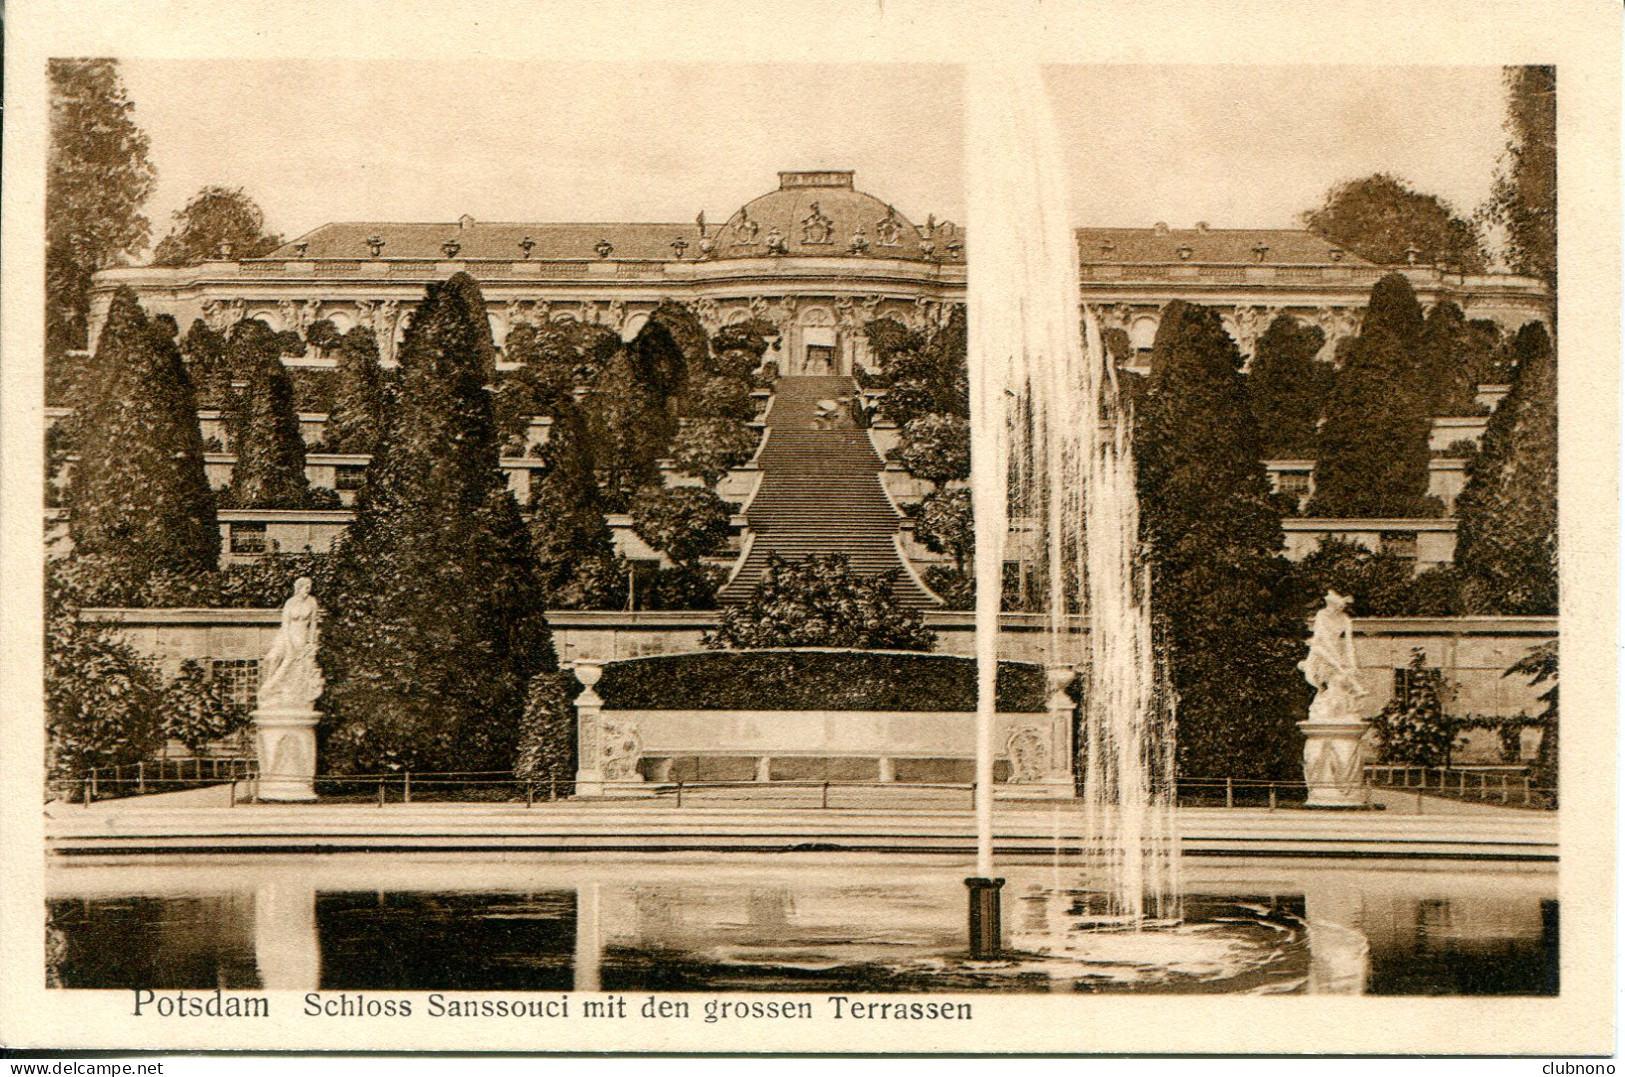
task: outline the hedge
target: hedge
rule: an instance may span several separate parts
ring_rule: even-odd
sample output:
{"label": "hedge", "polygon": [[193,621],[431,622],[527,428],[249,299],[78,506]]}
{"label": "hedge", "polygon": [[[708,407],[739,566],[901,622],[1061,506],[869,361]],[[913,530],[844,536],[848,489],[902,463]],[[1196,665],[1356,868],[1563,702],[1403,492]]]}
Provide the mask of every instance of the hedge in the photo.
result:
{"label": "hedge", "polygon": [[[924,653],[785,649],[779,650],[721,651],[647,657],[606,664],[596,689],[608,709],[735,710],[850,710],[915,712],[936,711],[965,712],[976,710],[976,664],[968,657]],[[1046,708],[1045,674],[1039,665],[1000,661],[996,699],[999,712],[1039,713]]]}

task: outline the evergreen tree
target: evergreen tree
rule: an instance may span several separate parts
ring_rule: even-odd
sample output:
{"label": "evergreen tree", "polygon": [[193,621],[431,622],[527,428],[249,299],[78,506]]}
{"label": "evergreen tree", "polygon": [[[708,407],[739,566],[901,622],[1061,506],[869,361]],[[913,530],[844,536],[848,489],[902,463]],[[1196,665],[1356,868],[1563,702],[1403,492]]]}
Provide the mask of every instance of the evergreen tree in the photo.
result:
{"label": "evergreen tree", "polygon": [[[638,360],[641,380],[663,398],[675,394],[687,379],[702,381],[716,372],[709,339],[697,316],[687,307],[667,299],[656,307],[636,339],[634,350]],[[660,339],[659,329],[669,335],[670,345]],[[636,343],[649,341],[641,348]]]}
{"label": "evergreen tree", "polygon": [[1288,314],[1276,317],[1258,341],[1247,382],[1266,459],[1303,459],[1315,456],[1316,432],[1333,372],[1331,366],[1315,359],[1326,339],[1320,327],[1305,325]]}
{"label": "evergreen tree", "polygon": [[306,452],[294,403],[293,383],[281,361],[275,336],[261,320],[246,320],[234,326],[227,344],[228,361],[234,369],[246,372],[247,381],[228,424],[237,458],[232,474],[231,495],[235,507],[291,509],[304,506],[309,489],[304,470]]}
{"label": "evergreen tree", "polygon": [[155,181],[155,171],[148,158],[149,140],[131,118],[135,106],[127,97],[114,59],[52,59],[47,66],[50,84],[49,150],[46,190],[46,347],[48,357],[60,358],[65,350],[86,348],[92,274],[140,252],[150,236],[150,222],[139,212]]}
{"label": "evergreen tree", "polygon": [[1242,357],[1213,310],[1176,301],[1165,308],[1154,347],[1153,372],[1136,414],[1136,445],[1143,537],[1153,566],[1153,611],[1179,707],[1177,761],[1181,774],[1283,779],[1297,772],[1300,742],[1294,725],[1306,711],[1308,690],[1294,665],[1301,656],[1306,614],[1280,551],[1283,536],[1261,460],[1260,439],[1240,370]]}
{"label": "evergreen tree", "polygon": [[1406,517],[1439,515],[1439,502],[1428,498],[1430,416],[1421,387],[1417,361],[1424,318],[1408,281],[1400,274],[1390,274],[1376,283],[1358,336],[1332,387],[1319,435],[1314,494],[1307,514],[1330,517]]}
{"label": "evergreen tree", "polygon": [[201,319],[195,319],[180,342],[180,346],[200,407],[226,408],[231,397],[231,383],[230,368],[226,360],[226,338]]}
{"label": "evergreen tree", "polygon": [[1544,326],[1532,322],[1521,329],[1511,345],[1517,364],[1511,391],[1490,419],[1479,453],[1469,465],[1467,486],[1457,500],[1458,532],[1455,562],[1463,577],[1462,599],[1467,612],[1518,615],[1553,615],[1558,609],[1557,463],[1557,360]]}
{"label": "evergreen tree", "polygon": [[376,338],[371,328],[357,327],[342,335],[336,370],[337,387],[324,434],[329,451],[341,453],[371,453],[384,426],[385,396]]}
{"label": "evergreen tree", "polygon": [[566,397],[555,404],[549,438],[540,450],[546,469],[532,480],[529,529],[534,552],[538,581],[549,609],[616,609],[625,604],[626,574],[624,563],[617,557],[594,471],[592,454],[581,409]]}
{"label": "evergreen tree", "polygon": [[618,350],[600,375],[599,383],[586,400],[588,427],[598,481],[606,511],[624,512],[637,489],[659,480],[658,460],[666,453],[678,426],[663,397],[646,379],[646,365],[638,361],[638,352],[675,350],[669,334],[657,325],[652,330],[646,325],[647,339],[640,333],[640,342]]}
{"label": "evergreen tree", "polygon": [[138,585],[156,573],[212,572],[217,567],[220,540],[213,499],[205,474],[195,399],[176,344],[164,334],[152,330],[132,291],[122,287],[114,296],[92,361],[81,408],[73,420],[73,439],[81,457],[71,476],[69,527],[76,555],[103,560],[115,581]]}
{"label": "evergreen tree", "polygon": [[1421,380],[1429,416],[1462,416],[1475,414],[1477,383],[1471,363],[1472,344],[1466,320],[1460,307],[1453,302],[1446,300],[1438,303],[1428,312],[1420,341]]}
{"label": "evergreen tree", "polygon": [[342,772],[401,766],[419,770],[506,770],[513,767],[531,678],[557,668],[528,536],[516,505],[502,482],[487,376],[495,355],[483,298],[473,278],[461,273],[429,287],[400,348],[401,380],[387,435],[357,501],[355,520],[335,554],[333,593],[320,596],[329,609],[319,656],[327,681],[326,766]]}

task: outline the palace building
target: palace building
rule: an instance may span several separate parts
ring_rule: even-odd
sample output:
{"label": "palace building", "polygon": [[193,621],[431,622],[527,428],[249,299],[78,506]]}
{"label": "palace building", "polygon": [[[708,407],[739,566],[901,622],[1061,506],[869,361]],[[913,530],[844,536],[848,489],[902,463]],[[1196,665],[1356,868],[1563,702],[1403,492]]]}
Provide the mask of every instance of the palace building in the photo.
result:
{"label": "palace building", "polygon": [[[115,287],[132,285],[150,313],[171,313],[183,329],[198,317],[221,329],[245,317],[259,318],[277,330],[301,329],[325,317],[341,331],[362,323],[375,328],[387,363],[426,284],[461,271],[474,275],[485,292],[497,345],[515,324],[572,319],[606,325],[631,338],[657,303],[670,298],[689,305],[709,331],[760,315],[781,327],[780,364],[785,374],[850,374],[867,360],[862,325],[882,315],[919,329],[937,325],[963,296],[974,240],[957,224],[930,216],[913,220],[894,204],[858,189],[851,171],[780,172],[779,186],[712,224],[704,212],[688,223],[486,223],[467,215],[447,223],[344,222],[323,225],[257,260],[222,259],[179,268],[115,268],[99,274],[92,311],[92,340]],[[1083,227],[1077,231],[1082,301],[1097,311],[1105,325],[1124,328],[1137,351],[1149,351],[1161,308],[1174,298],[1215,306],[1245,355],[1276,314],[1289,313],[1326,331],[1328,352],[1354,332],[1373,282],[1394,267],[1378,267],[1304,230],[1175,228],[1160,223],[1148,228]],[[1542,282],[1503,274],[1467,274],[1419,263],[1402,267],[1424,305],[1454,299],[1470,318],[1489,318],[1511,331],[1531,320],[1549,321],[1552,302]]]}
{"label": "palace building", "polygon": [[[945,560],[918,541],[904,510],[932,487],[884,459],[898,432],[887,428],[817,430],[818,406],[872,361],[863,327],[882,316],[929,333],[963,303],[975,237],[953,221],[911,216],[893,202],[858,189],[852,171],[782,171],[777,187],[718,219],[702,212],[690,223],[495,223],[467,217],[436,223],[347,222],[324,224],[258,259],[220,258],[183,267],[125,266],[97,274],[91,312],[92,347],[116,288],[132,286],[149,314],[169,313],[183,330],[199,317],[222,332],[243,318],[263,319],[274,331],[303,330],[325,318],[340,331],[371,327],[389,365],[427,285],[464,271],[480,282],[498,347],[515,326],[572,320],[606,326],[630,341],[662,301],[688,306],[708,332],[762,318],[778,329],[772,357],[783,374],[757,459],[722,478],[716,492],[738,505],[732,550],[713,560],[731,573],[717,600],[724,606],[748,598],[769,554],[845,553],[860,572],[899,570],[898,600],[925,611],[944,653],[971,653],[970,614],[948,611],[922,580],[928,566]],[[1356,334],[1373,284],[1388,273],[1404,273],[1424,307],[1446,300],[1510,333],[1530,321],[1552,322],[1553,299],[1543,282],[1502,273],[1469,274],[1435,265],[1378,266],[1303,229],[1176,228],[1155,226],[1078,228],[1080,300],[1108,328],[1122,329],[1143,368],[1164,306],[1176,298],[1216,308],[1245,357],[1274,318],[1285,313],[1323,329],[1328,362],[1339,342]],[[1470,710],[1508,714],[1532,706],[1523,685],[1510,685],[1501,674],[1530,644],[1556,632],[1551,619],[1462,618],[1441,625],[1424,619],[1361,623],[1372,665],[1403,668],[1412,647],[1423,647],[1461,685]],[[245,702],[275,618],[270,610],[89,610],[170,667],[189,656],[213,663],[217,675],[241,675]],[[639,609],[550,611],[560,657],[601,661],[694,649],[717,614]],[[1301,558],[1332,534],[1408,557],[1418,570],[1451,561],[1456,521],[1442,519],[1284,520],[1287,557]],[[228,563],[276,551],[325,550],[350,521],[349,510],[223,510],[219,513]],[[347,506],[362,480],[368,458],[312,452],[306,459],[311,483],[334,488]],[[1041,627],[1031,615],[1010,614],[1005,629],[1010,657],[1040,658]],[[1441,452],[1433,462],[1431,491],[1449,508],[1465,482],[1464,461]],[[1314,461],[1265,461],[1280,491],[1308,495]],[[1482,416],[1436,419],[1432,447],[1438,451],[1483,433]],[[622,515],[609,520],[620,552],[634,562],[659,563]],[[503,457],[509,485],[525,504],[538,459]],[[211,483],[228,483],[235,458],[218,450],[205,457]],[[319,441],[325,414],[300,414],[308,442]],[[286,363],[316,369],[336,364],[313,350]],[[204,437],[223,434],[218,413],[203,412]],[[1493,406],[1506,387],[1480,386],[1479,402]]]}

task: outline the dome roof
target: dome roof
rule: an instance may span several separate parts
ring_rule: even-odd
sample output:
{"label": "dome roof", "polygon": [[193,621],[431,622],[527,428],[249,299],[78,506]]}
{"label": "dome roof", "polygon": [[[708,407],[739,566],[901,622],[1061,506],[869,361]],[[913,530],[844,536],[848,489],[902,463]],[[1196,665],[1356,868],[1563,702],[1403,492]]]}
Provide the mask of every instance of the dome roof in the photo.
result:
{"label": "dome roof", "polygon": [[821,172],[780,172],[780,188],[747,203],[714,234],[714,258],[764,257],[775,254],[806,257],[859,256],[900,259],[926,260],[929,247],[941,246],[924,240],[921,231],[892,206],[854,188],[852,171],[825,171]]}

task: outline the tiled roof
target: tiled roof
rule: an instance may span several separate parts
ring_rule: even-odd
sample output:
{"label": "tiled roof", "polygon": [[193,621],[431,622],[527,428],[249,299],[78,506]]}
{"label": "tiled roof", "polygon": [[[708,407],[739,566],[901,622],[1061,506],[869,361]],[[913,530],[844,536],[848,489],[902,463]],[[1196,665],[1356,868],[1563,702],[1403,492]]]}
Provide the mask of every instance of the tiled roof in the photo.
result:
{"label": "tiled roof", "polygon": [[[383,238],[382,258],[443,259],[446,241],[459,243],[458,259],[524,259],[521,242],[528,237],[533,243],[531,260],[598,259],[597,244],[610,243],[609,258],[672,261],[678,257],[672,242],[682,239],[684,260],[698,259],[700,238],[696,223],[484,223],[465,219],[446,223],[351,222],[326,224],[271,252],[269,259],[300,258],[296,244],[305,243],[304,258],[365,259],[371,256],[368,239]],[[1371,264],[1306,230],[1284,229],[1079,228],[1076,232],[1082,264],[1178,263],[1241,264],[1260,263],[1258,247],[1264,246],[1263,265]],[[709,228],[713,239],[732,224],[732,219]],[[720,257],[738,256],[739,250],[717,250]],[[961,228],[956,237],[965,243],[967,234]],[[916,228],[908,227],[909,239],[918,235]],[[1181,258],[1181,248],[1189,248],[1189,256]]]}
{"label": "tiled roof", "polygon": [[[1337,246],[1308,231],[1291,229],[1169,229],[1158,228],[1077,228],[1081,263],[1089,264],[1134,263],[1170,263],[1185,260],[1197,263],[1327,264],[1337,260],[1358,265],[1371,264],[1351,252],[1343,251],[1338,259],[1332,256]],[[1188,258],[1181,258],[1181,247],[1190,249]],[[1267,247],[1261,260],[1255,248]],[[1109,242],[1110,250],[1101,249]]]}
{"label": "tiled roof", "polygon": [[372,255],[367,241],[374,236],[384,240],[381,258],[446,258],[441,246],[451,240],[459,244],[457,259],[524,259],[525,253],[519,244],[528,237],[534,244],[529,256],[533,260],[564,259],[597,259],[599,242],[607,241],[612,245],[611,258],[673,260],[677,255],[671,244],[680,237],[686,243],[685,258],[695,259],[700,236],[696,224],[598,223],[552,224],[532,223],[486,223],[466,220],[443,223],[351,222],[326,224],[273,251],[268,257],[286,259],[300,257],[296,244],[305,243],[304,258],[366,259]]}

